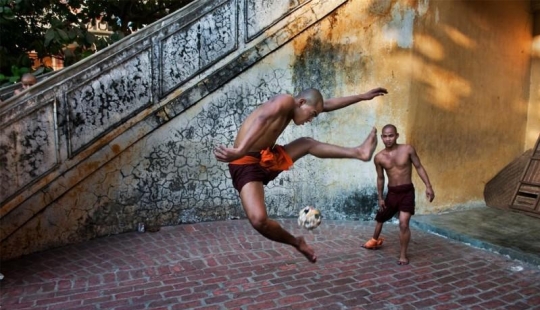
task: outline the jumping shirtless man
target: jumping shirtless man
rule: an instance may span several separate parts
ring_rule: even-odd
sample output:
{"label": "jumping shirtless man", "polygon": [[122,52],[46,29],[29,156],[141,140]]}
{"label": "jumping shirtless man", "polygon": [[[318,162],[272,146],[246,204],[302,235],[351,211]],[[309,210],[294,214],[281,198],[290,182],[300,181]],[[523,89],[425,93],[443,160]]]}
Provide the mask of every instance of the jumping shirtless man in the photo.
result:
{"label": "jumping shirtless man", "polygon": [[308,154],[321,158],[354,158],[364,161],[370,161],[377,144],[376,129],[374,128],[362,144],[355,147],[344,147],[323,143],[307,137],[299,138],[284,146],[276,145],[277,139],[285,129],[291,120],[298,126],[310,122],[322,112],[328,112],[340,109],[361,101],[369,100],[387,93],[385,88],[375,88],[363,94],[324,100],[320,92],[315,89],[308,89],[303,91],[295,97],[284,94],[274,96],[251,113],[241,126],[232,148],[220,146],[214,150],[214,154],[218,161],[228,162],[233,185],[240,195],[241,202],[247,217],[254,228],[265,237],[271,240],[293,246],[311,262],[316,262],[317,257],[311,247],[307,245],[303,237],[295,237],[285,230],[275,221],[269,219],[264,201],[264,190],[263,185],[276,178],[282,171],[287,170],[299,159]]}
{"label": "jumping shirtless man", "polygon": [[[407,255],[408,246],[410,239],[410,233],[409,222],[411,217],[415,212],[415,191],[411,178],[413,165],[426,187],[426,197],[431,203],[435,196],[428,176],[414,148],[410,145],[396,143],[399,135],[395,126],[391,124],[383,126],[381,137],[386,148],[375,155],[374,161],[377,173],[377,183],[378,201],[379,209],[375,219],[377,222],[372,239],[366,242],[363,247],[369,249],[376,249],[382,245],[384,238],[379,238],[384,222],[389,221],[399,210],[400,246],[400,257],[397,263],[400,265],[407,265],[409,262]],[[386,199],[383,199],[383,191],[385,180],[384,171],[388,177],[388,189]]]}

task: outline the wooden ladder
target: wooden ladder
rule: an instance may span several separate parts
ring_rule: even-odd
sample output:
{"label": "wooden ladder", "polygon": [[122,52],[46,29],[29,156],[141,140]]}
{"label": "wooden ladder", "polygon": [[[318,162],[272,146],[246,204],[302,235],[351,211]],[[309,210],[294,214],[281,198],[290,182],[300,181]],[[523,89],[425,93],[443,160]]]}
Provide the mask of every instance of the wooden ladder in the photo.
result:
{"label": "wooden ladder", "polygon": [[540,136],[539,136],[527,165],[518,184],[511,203],[510,208],[538,217],[540,217],[540,140]]}

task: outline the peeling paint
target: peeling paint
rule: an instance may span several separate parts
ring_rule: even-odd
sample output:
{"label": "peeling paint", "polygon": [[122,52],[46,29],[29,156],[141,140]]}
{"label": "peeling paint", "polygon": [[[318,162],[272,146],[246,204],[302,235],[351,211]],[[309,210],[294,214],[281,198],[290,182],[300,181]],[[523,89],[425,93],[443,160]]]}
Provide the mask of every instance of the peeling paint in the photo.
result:
{"label": "peeling paint", "polygon": [[418,3],[417,8],[417,12],[420,17],[422,17],[428,12],[429,8],[430,0],[419,0]]}
{"label": "peeling paint", "polygon": [[404,48],[412,48],[413,42],[413,29],[415,16],[415,12],[412,8],[408,7],[403,8],[398,2],[393,6],[391,14],[392,20],[381,28],[385,39],[392,42],[396,42],[399,47]]}

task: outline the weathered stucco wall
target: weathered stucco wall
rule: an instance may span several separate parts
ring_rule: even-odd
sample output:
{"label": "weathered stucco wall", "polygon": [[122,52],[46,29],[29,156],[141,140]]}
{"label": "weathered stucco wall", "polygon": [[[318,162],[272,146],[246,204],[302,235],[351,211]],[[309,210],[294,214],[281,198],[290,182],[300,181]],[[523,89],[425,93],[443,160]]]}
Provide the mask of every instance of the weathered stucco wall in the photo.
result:
{"label": "weathered stucco wall", "polygon": [[456,205],[482,203],[484,185],[504,167],[523,152],[527,116],[529,89],[529,73],[532,23],[529,1],[430,1],[428,10],[423,18],[415,21],[415,35],[414,50],[411,62],[411,89],[406,130],[408,135],[407,141],[415,145],[430,173],[437,193],[435,208],[421,208],[426,211],[437,211]]}
{"label": "weathered stucco wall", "polygon": [[531,9],[533,17],[533,25],[531,51],[530,82],[528,116],[527,121],[527,126],[525,144],[525,150],[529,150],[534,148],[537,141],[540,137],[540,0],[531,0]]}
{"label": "weathered stucco wall", "polygon": [[[313,132],[323,140],[340,142],[323,124],[327,121],[334,124],[339,123],[340,137],[350,137],[361,132],[365,133],[369,125],[376,125],[379,130],[386,122],[395,124],[400,132],[400,142],[414,144],[428,172],[437,194],[436,200],[430,204],[425,200],[425,186],[414,172],[414,182],[417,186],[417,213],[437,212],[458,206],[463,207],[483,204],[483,187],[498,171],[523,152],[529,99],[529,81],[532,17],[529,1],[354,1],[341,8],[331,17],[318,24],[318,32],[313,28],[293,43],[298,55],[307,54],[322,72],[330,73],[336,64],[335,72],[320,81],[322,90],[333,81],[338,81],[337,86],[329,89],[328,94],[345,94],[370,86],[382,85],[389,89],[390,94],[375,103],[367,103],[363,109],[356,107],[329,115],[312,124],[318,128]],[[367,191],[374,189],[374,171],[372,165],[356,164],[362,168],[352,168],[353,162],[329,161],[321,164],[328,171],[337,171],[344,182],[337,184],[341,191],[329,192],[329,200],[348,201],[359,196],[360,189]],[[359,171],[362,180],[354,179],[348,171]],[[349,125],[353,119],[361,120],[360,124]],[[306,61],[300,56],[295,62]],[[348,197],[340,200],[335,197]]]}
{"label": "weathered stucco wall", "polygon": [[[150,226],[225,219],[245,216],[229,179],[227,166],[214,160],[212,149],[219,144],[231,145],[242,121],[257,105],[278,93],[294,93],[306,87],[318,87],[326,98],[364,92],[376,86],[386,87],[390,94],[329,114],[323,114],[309,125],[288,127],[278,143],[286,143],[298,137],[309,136],[322,141],[350,146],[361,143],[374,125],[379,130],[387,123],[394,123],[400,131],[400,142],[414,144],[432,180],[437,196],[432,205],[425,202],[423,184],[415,174],[418,214],[440,211],[459,205],[471,205],[481,201],[484,184],[523,150],[526,123],[529,77],[529,53],[531,41],[531,19],[527,1],[470,1],[354,0],[341,5],[328,16],[319,16],[319,21],[282,46],[272,42],[264,46],[277,46],[275,50],[207,96],[194,96],[196,104],[182,113],[170,113],[182,103],[149,116],[128,135],[137,137],[137,142],[118,152],[102,167],[96,170],[34,214],[2,243],[3,258],[100,236],[134,230],[138,221]],[[274,217],[296,216],[298,209],[309,204],[320,208],[327,219],[371,219],[376,209],[375,170],[373,164],[350,160],[324,160],[307,157],[297,162],[292,170],[284,173],[267,187],[267,202],[269,214]],[[163,81],[160,91],[174,95],[183,93],[172,86],[183,82],[181,73],[171,85]],[[261,34],[255,24],[239,30],[238,37]],[[255,7],[251,9],[276,13],[271,7],[280,1],[268,1],[269,7]],[[185,68],[178,63],[169,63],[170,70],[182,73]],[[155,127],[139,137],[138,130]],[[274,35],[269,29],[263,29],[263,35]],[[113,151],[118,148],[112,141],[108,147]],[[175,52],[173,46],[163,50]],[[89,141],[79,139],[81,145]],[[207,79],[205,86],[214,82]]]}

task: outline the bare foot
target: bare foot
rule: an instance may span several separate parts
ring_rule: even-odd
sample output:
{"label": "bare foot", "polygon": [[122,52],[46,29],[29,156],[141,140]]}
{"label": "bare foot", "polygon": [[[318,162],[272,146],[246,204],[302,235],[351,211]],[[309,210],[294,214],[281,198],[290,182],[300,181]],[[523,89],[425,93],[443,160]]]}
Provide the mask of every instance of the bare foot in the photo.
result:
{"label": "bare foot", "polygon": [[313,250],[310,246],[309,247],[305,241],[304,237],[296,237],[298,244],[295,248],[306,257],[311,263],[315,263],[317,259],[317,257],[314,252]]}
{"label": "bare foot", "polygon": [[400,258],[397,262],[398,265],[408,265],[409,263],[409,262],[408,258],[404,257],[406,258],[401,257]]}
{"label": "bare foot", "polygon": [[358,148],[359,155],[358,158],[363,161],[370,161],[376,148],[377,144],[377,130],[374,126],[366,139]]}

